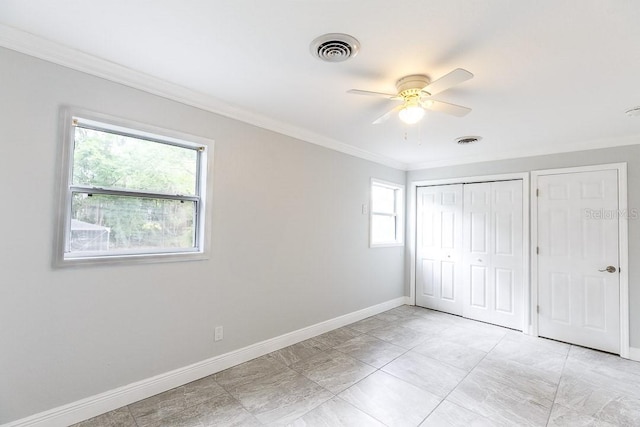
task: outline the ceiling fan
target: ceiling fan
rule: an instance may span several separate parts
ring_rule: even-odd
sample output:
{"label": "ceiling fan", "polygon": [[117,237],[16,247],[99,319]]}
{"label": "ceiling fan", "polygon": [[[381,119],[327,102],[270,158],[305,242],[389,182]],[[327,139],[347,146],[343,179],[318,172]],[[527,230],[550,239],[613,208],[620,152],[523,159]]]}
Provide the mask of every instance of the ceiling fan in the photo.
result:
{"label": "ceiling fan", "polygon": [[420,74],[404,76],[396,82],[397,94],[391,94],[353,89],[347,92],[354,94],[381,97],[396,101],[401,101],[402,103],[375,120],[372,124],[378,124],[384,122],[397,111],[401,120],[408,124],[414,124],[421,120],[427,110],[436,111],[461,117],[471,112],[470,108],[435,100],[430,97],[472,78],[473,74],[466,70],[459,68],[432,82],[428,76]]}

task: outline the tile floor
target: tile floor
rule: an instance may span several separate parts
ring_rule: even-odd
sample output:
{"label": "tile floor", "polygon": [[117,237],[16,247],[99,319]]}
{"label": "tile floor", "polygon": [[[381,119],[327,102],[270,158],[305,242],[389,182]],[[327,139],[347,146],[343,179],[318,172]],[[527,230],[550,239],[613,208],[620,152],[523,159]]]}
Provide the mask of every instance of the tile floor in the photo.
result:
{"label": "tile floor", "polygon": [[418,307],[402,306],[283,349],[213,375],[83,422],[78,427],[101,426],[257,426],[261,425],[324,426],[640,426],[640,364],[611,355],[549,340],[533,338],[514,331]]}

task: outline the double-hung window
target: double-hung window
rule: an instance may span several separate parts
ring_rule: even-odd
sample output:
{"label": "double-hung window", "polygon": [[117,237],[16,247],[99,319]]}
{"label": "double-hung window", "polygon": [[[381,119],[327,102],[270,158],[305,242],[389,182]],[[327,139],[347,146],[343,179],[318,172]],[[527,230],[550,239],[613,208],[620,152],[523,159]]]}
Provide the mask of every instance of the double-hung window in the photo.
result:
{"label": "double-hung window", "polygon": [[404,239],[404,186],[402,185],[375,179],[371,179],[371,186],[370,230],[370,247],[387,246],[399,246],[403,245]]}
{"label": "double-hung window", "polygon": [[92,263],[119,260],[170,260],[202,258],[205,248],[207,160],[212,141],[92,113],[77,113],[67,110],[65,114],[63,150],[61,206],[58,244],[59,248],[58,264]]}

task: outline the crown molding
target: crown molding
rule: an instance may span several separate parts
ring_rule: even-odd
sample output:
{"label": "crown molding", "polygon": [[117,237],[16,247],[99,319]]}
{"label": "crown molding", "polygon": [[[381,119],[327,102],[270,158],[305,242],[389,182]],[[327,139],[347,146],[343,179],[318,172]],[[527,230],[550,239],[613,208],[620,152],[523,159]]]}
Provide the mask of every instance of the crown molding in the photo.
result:
{"label": "crown molding", "polygon": [[544,147],[496,153],[492,151],[482,155],[467,156],[413,163],[406,163],[350,145],[340,141],[228,104],[214,97],[164,80],[94,56],[89,54],[0,23],[0,46],[75,70],[95,76],[222,116],[310,143],[359,158],[397,169],[407,171],[527,157],[556,154],[577,151],[640,144],[640,135],[636,135],[610,139],[602,139],[583,141],[571,144],[557,144]]}
{"label": "crown molding", "polygon": [[0,46],[66,67],[191,106],[258,127],[292,137],[302,141],[325,147],[329,149],[401,170],[407,170],[407,164],[318,134],[301,128],[260,115],[226,103],[214,97],[158,78],[153,76],[89,54],[0,23]]}
{"label": "crown molding", "polygon": [[477,155],[415,163],[407,165],[406,171],[410,171],[468,164],[512,159],[565,153],[598,149],[635,145],[640,145],[640,134],[636,135],[615,138],[587,140],[571,144],[557,144],[550,146],[525,150],[516,150],[499,154],[489,152],[483,155]]}

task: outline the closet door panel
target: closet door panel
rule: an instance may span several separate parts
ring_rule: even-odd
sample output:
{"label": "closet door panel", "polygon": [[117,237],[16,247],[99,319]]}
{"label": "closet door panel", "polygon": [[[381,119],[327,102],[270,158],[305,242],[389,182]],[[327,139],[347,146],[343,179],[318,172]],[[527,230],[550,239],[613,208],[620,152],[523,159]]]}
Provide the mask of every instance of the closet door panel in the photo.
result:
{"label": "closet door panel", "polygon": [[461,274],[462,246],[462,184],[425,187],[419,187],[417,193],[416,284],[416,305],[460,315],[462,310]]}
{"label": "closet door panel", "polygon": [[515,292],[514,283],[514,274],[513,270],[497,268],[495,270],[495,285],[496,283],[495,307],[496,311],[508,314],[513,314],[515,310],[515,303],[514,296]]}
{"label": "closet door panel", "polygon": [[471,307],[485,310],[489,307],[487,305],[488,297],[487,292],[488,276],[488,272],[486,267],[476,265],[470,267],[469,287],[470,299],[469,304]]}
{"label": "closet door panel", "polygon": [[522,180],[464,184],[463,233],[463,287],[465,294],[463,316],[482,321],[521,330],[523,321],[522,302],[523,295],[522,266]]}
{"label": "closet door panel", "polygon": [[463,310],[463,316],[483,321],[490,322],[491,318],[493,292],[491,284],[493,280],[490,261],[491,245],[491,182],[483,183],[465,184],[463,191],[464,202],[463,213],[463,287],[465,296]]}
{"label": "closet door panel", "polygon": [[523,325],[523,264],[522,241],[523,235],[522,180],[421,187],[417,191],[416,305],[465,316],[470,318],[521,330]]}
{"label": "closet door panel", "polygon": [[455,272],[456,268],[456,264],[452,262],[443,261],[441,264],[441,298],[452,302],[456,299],[457,293],[455,287],[455,282],[457,278]]}
{"label": "closet door panel", "polygon": [[522,276],[523,270],[523,219],[522,200],[523,194],[522,181],[504,181],[492,183],[492,193],[493,243],[491,261],[493,271],[494,303],[491,323],[515,329],[523,330],[523,288],[524,284]]}

